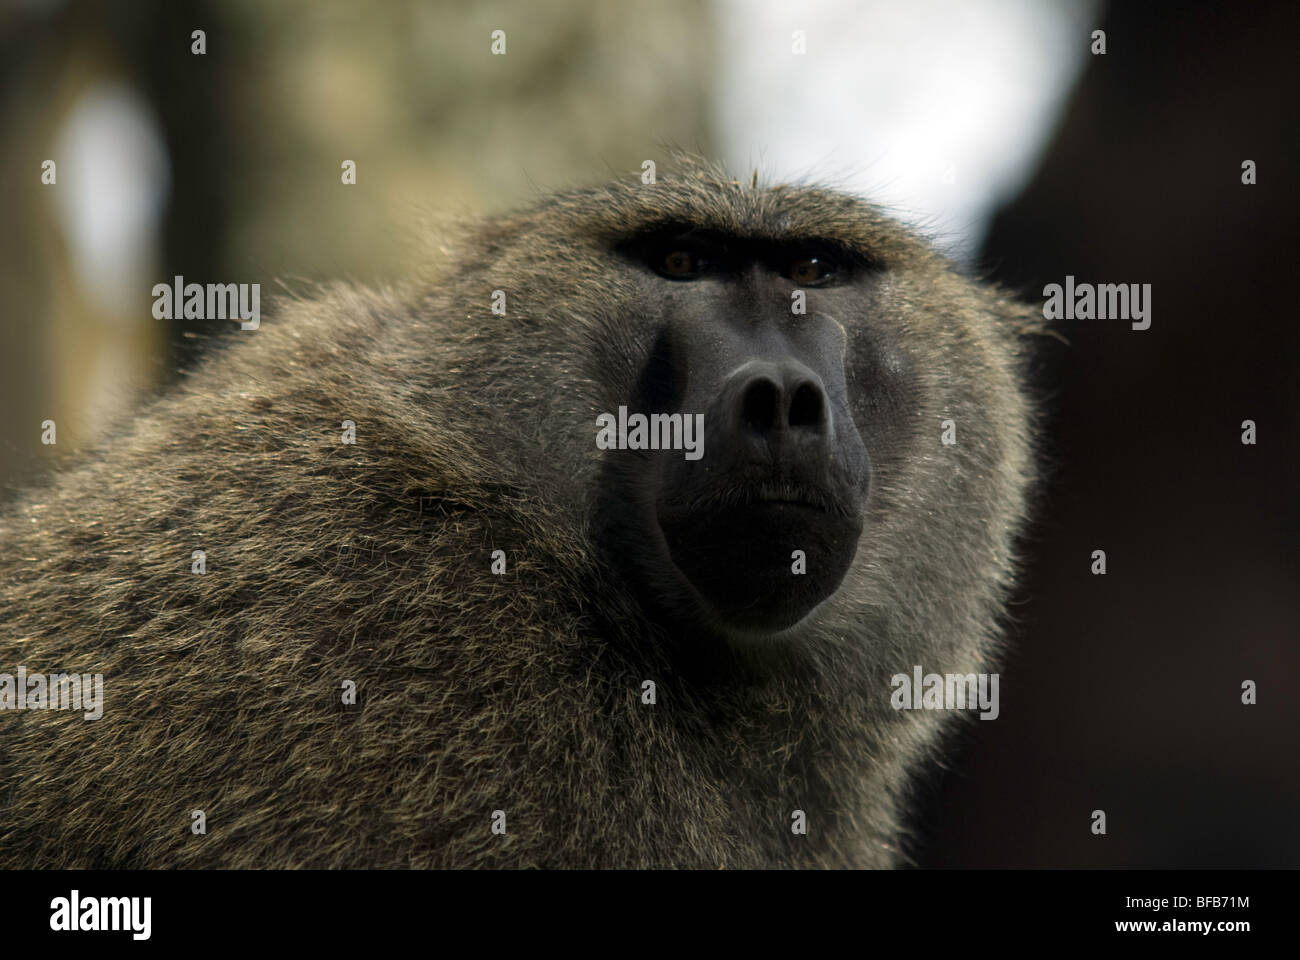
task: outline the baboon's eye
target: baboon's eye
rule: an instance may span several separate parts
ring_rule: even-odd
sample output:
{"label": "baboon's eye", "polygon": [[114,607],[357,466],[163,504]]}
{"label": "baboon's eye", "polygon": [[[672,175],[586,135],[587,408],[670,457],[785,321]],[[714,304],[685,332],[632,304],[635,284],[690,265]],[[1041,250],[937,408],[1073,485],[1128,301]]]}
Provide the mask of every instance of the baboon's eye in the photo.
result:
{"label": "baboon's eye", "polygon": [[671,223],[617,243],[614,249],[662,277],[673,281],[692,281],[735,269],[734,253],[725,237],[713,231],[701,230],[684,223]]}
{"label": "baboon's eye", "polygon": [[804,256],[792,260],[787,267],[787,276],[795,283],[800,286],[814,286],[827,280],[837,272],[837,264],[827,256],[819,254],[814,256]]}
{"label": "baboon's eye", "polygon": [[698,254],[686,249],[673,249],[663,255],[659,268],[660,272],[667,277],[681,279],[693,277],[704,270],[707,264]]}

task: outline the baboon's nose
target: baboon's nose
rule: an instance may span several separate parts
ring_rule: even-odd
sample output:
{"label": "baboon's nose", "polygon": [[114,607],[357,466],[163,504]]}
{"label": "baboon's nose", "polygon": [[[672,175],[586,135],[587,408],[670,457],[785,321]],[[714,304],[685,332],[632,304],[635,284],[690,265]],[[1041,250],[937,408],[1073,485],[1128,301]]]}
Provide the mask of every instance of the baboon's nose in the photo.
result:
{"label": "baboon's nose", "polygon": [[719,406],[730,441],[741,445],[766,444],[773,455],[785,447],[791,450],[824,445],[830,436],[831,415],[823,382],[812,370],[797,361],[787,360],[782,362],[750,361],[735,372],[723,387]]}

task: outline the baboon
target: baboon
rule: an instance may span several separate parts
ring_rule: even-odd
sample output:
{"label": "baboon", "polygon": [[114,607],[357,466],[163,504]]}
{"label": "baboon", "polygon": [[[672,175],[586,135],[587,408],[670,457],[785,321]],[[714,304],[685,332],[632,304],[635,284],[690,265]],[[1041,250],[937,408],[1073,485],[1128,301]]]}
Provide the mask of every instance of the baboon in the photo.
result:
{"label": "baboon", "polygon": [[[961,274],[922,239],[857,198],[818,186],[738,180],[696,160],[666,175],[559,193],[523,210],[459,229],[427,276],[395,290],[336,287],[286,304],[146,409],[100,451],[8,509],[0,526],[0,672],[103,674],[103,717],[29,708],[0,711],[0,864],[37,867],[886,867],[906,862],[908,783],[939,748],[955,711],[894,709],[890,677],[914,670],[975,674],[994,664],[1033,464],[1026,369],[1034,312]],[[645,431],[635,415],[660,414]]]}

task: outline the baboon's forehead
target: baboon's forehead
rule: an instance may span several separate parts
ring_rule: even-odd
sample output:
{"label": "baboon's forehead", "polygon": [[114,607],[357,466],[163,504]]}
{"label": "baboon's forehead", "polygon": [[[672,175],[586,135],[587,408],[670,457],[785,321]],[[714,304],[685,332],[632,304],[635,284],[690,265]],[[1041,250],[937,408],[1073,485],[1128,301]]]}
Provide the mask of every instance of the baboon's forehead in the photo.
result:
{"label": "baboon's forehead", "polygon": [[813,238],[834,240],[884,260],[928,257],[928,248],[920,239],[863,199],[823,187],[799,185],[771,185],[698,174],[664,178],[653,184],[624,183],[559,195],[533,209],[534,228],[602,244],[618,242],[636,234],[674,224],[756,240],[787,242]]}

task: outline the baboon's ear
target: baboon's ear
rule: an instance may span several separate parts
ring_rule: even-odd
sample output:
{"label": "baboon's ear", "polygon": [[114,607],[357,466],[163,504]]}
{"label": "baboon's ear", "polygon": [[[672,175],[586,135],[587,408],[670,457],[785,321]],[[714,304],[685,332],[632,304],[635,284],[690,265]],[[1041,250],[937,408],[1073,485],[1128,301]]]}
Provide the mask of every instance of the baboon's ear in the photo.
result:
{"label": "baboon's ear", "polygon": [[1007,333],[1017,338],[1042,336],[1051,337],[1068,345],[1068,340],[1053,327],[1052,323],[1044,318],[1041,305],[1015,297],[1007,291],[994,287],[990,291],[990,311],[1000,322],[1000,327]]}

